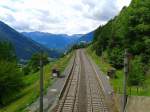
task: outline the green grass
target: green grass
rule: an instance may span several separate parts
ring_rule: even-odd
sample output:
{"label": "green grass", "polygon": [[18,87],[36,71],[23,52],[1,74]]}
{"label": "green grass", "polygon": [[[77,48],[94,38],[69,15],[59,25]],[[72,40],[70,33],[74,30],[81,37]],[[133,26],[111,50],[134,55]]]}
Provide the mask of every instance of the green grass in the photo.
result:
{"label": "green grass", "polygon": [[98,66],[101,70],[103,72],[104,72],[105,75],[107,72],[111,67],[111,65],[107,63],[106,64],[106,60],[103,60],[102,57],[97,56],[94,50],[94,53],[92,50],[91,52],[91,47],[88,47],[86,51],[87,51],[87,53],[91,56],[94,61]]}
{"label": "green grass", "polygon": [[[22,90],[18,93],[15,95],[18,96],[16,100],[4,107],[0,109],[0,112],[22,112],[26,111],[24,109],[29,105],[35,101],[39,96],[39,72],[35,73],[25,76],[23,80],[25,82],[26,86],[27,87],[22,88]],[[66,56],[56,61],[49,64],[44,67],[44,88],[45,94],[47,89],[47,88],[55,81],[51,79],[51,72],[53,67],[58,67],[61,72],[63,72],[69,61],[72,56],[73,53],[71,53]]]}
{"label": "green grass", "polygon": [[[106,74],[107,74],[107,71],[111,68],[113,67],[108,63],[107,56],[104,52],[103,58],[96,55],[95,51],[93,51],[91,50],[91,46],[89,46],[86,50],[89,55],[90,55],[93,60],[98,66],[103,73]],[[145,86],[135,87],[137,86],[127,87],[127,94],[130,95],[145,96],[150,96],[150,76],[149,74],[146,78],[144,85]],[[123,79],[124,74],[123,70],[116,70],[116,78],[112,79],[110,79],[110,84],[111,84],[113,88],[116,93],[122,94],[123,88]],[[138,91],[137,89],[138,87]]]}
{"label": "green grass", "polygon": [[118,89],[122,89],[123,87],[123,75],[124,75],[122,70],[117,70],[116,73],[116,78],[109,80],[111,81],[111,85],[113,85],[113,87],[115,90]]}

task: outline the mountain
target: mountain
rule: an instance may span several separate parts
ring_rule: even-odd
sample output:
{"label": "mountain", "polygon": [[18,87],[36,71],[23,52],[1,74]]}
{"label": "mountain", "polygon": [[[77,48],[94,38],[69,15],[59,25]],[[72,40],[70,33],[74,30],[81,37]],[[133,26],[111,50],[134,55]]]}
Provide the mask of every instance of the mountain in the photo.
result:
{"label": "mountain", "polygon": [[59,55],[58,53],[54,51],[50,51],[50,50],[46,48],[42,45],[28,38],[20,33],[16,31],[12,28],[10,27],[6,24],[0,21],[0,41],[9,41],[14,46],[16,53],[17,57],[21,60],[25,60],[29,59],[32,55],[32,54],[40,51],[40,49],[43,50],[43,51],[48,53],[50,57],[55,58]]}
{"label": "mountain", "polygon": [[41,44],[51,49],[56,49],[60,51],[61,52],[63,52],[67,50],[72,46],[77,43],[80,43],[81,41],[85,41],[89,43],[90,42],[93,40],[93,32],[91,32],[87,34],[83,35],[85,34],[75,34],[70,36],[66,34],[55,34],[40,32],[22,32],[22,34]]}
{"label": "mountain", "polygon": [[51,49],[56,49],[62,52],[64,52],[66,50],[75,43],[78,42],[76,41],[84,35],[81,34],[77,34],[69,36],[70,35],[62,34],[55,34],[40,32],[22,32],[22,34],[41,44]]}
{"label": "mountain", "polygon": [[91,33],[88,33],[84,35],[76,41],[78,41],[78,43],[79,43],[83,41],[89,43],[93,41],[94,32],[89,32]]}

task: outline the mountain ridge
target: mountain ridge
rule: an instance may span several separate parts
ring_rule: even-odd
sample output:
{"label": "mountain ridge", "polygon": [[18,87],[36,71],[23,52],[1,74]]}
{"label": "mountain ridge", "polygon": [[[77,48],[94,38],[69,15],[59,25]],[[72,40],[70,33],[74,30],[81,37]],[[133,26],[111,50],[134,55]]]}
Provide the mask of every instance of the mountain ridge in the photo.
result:
{"label": "mountain ridge", "polygon": [[80,41],[84,40],[88,42],[91,42],[93,39],[93,35],[90,35],[94,33],[90,32],[90,33],[83,35],[85,34],[76,34],[72,35],[62,34],[56,34],[44,32],[40,32],[36,31],[37,32],[23,32],[21,33],[28,37],[37,42],[45,46],[46,46],[51,49],[56,49],[62,52],[66,51],[67,50],[72,46],[75,44],[79,43]]}
{"label": "mountain ridge", "polygon": [[8,41],[14,46],[18,59],[22,60],[26,60],[30,58],[32,55],[32,54],[40,51],[40,49],[48,53],[50,57],[55,58],[56,58],[58,54],[54,51],[54,52],[48,49],[42,45],[41,45],[38,43],[28,38],[15,30],[6,24],[4,22],[0,21],[0,41]]}

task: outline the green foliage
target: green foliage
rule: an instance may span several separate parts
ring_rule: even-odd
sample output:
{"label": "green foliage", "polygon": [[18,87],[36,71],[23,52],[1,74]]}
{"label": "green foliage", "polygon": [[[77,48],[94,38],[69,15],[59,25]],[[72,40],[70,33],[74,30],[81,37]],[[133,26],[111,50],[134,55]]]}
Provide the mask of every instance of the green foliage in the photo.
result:
{"label": "green foliage", "polygon": [[[26,86],[20,90],[20,91],[15,94],[15,96],[18,96],[17,99],[13,100],[12,102],[5,106],[1,108],[0,107],[0,112],[23,112],[28,111],[24,109],[29,105],[35,101],[36,101],[39,96],[39,72],[35,72],[37,73],[30,73],[30,74],[23,77],[23,80]],[[56,66],[59,68],[60,68],[60,72],[64,72],[63,71],[68,64],[69,61],[73,54],[74,53],[69,53],[69,54],[62,58],[44,66],[44,71],[43,69],[44,75],[44,92],[46,92],[48,87],[51,86],[52,82],[53,84],[55,80],[53,80],[49,77],[51,77],[51,72],[53,67]]]}
{"label": "green foliage", "polygon": [[77,44],[73,45],[71,49],[70,50],[70,51],[81,48],[84,48],[89,45],[86,43],[79,43],[81,44]]}
{"label": "green foliage", "polygon": [[118,69],[122,68],[123,66],[124,49],[128,48],[129,52],[132,56],[132,59],[130,69],[130,74],[128,78],[128,84],[131,86],[137,85],[136,86],[142,85],[146,76],[146,72],[150,70],[150,1],[148,0],[132,0],[131,5],[130,3],[129,7],[124,7],[118,16],[117,16],[111,20],[105,25],[104,26],[100,26],[95,32],[94,36],[93,50],[95,50],[97,55],[101,56],[103,52],[107,52],[108,56],[109,63],[114,67]]}
{"label": "green foliage", "polygon": [[111,63],[114,67],[119,69],[119,68],[123,67],[123,56],[124,58],[123,54],[123,50],[120,48],[115,48],[110,51],[108,51],[108,56],[110,61],[110,65]]}
{"label": "green foliage", "polygon": [[[145,84],[140,86],[131,85],[131,84],[127,86],[127,94],[130,95],[146,96],[150,96],[150,85],[149,87],[150,83],[150,69],[149,72],[147,69],[146,71],[147,73],[146,78],[144,75],[144,83],[143,81],[141,82]],[[109,65],[111,64],[107,63],[107,58],[105,59],[104,57],[108,57],[106,56],[99,57],[99,56],[95,54],[95,52],[92,47],[94,47],[92,46],[94,45],[90,46],[87,48],[87,52],[95,62],[101,70],[104,75],[107,74],[108,70],[111,70],[109,69],[113,67],[111,66]],[[122,70],[118,70],[117,68],[115,75],[116,75],[116,78],[112,78],[112,80],[110,77],[110,82],[113,88],[115,93],[117,93],[122,94],[123,90],[123,86],[124,72],[122,68]],[[137,93],[137,88],[139,89]]]}
{"label": "green foliage", "polygon": [[98,38],[99,34],[100,30],[101,32],[102,26],[99,26],[95,31],[94,33],[94,37],[93,42],[96,42]]}
{"label": "green foliage", "polygon": [[142,56],[142,62],[146,63],[144,64],[149,64],[150,66],[150,37],[145,37],[144,39],[144,43],[142,44],[146,45],[143,47],[145,47],[143,51],[145,51],[141,54]]}
{"label": "green foliage", "polygon": [[0,60],[4,60],[3,59],[6,61],[14,61],[16,58],[13,47],[10,43],[6,42],[0,42]]}
{"label": "green foliage", "polygon": [[128,83],[131,87],[131,85],[137,85],[135,86],[142,85],[144,81],[144,71],[142,66],[143,66],[141,62],[141,58],[139,57],[135,57],[135,59],[131,61],[130,70],[128,78]]}
{"label": "green foliage", "polygon": [[24,75],[28,75],[31,71],[31,68],[30,67],[26,65],[27,66],[24,66],[22,70]]}
{"label": "green foliage", "polygon": [[7,42],[0,42],[0,105],[4,105],[8,103],[15,98],[14,93],[18,92],[23,85],[22,78],[23,76],[18,67],[16,57],[14,51],[14,50],[11,44]]}
{"label": "green foliage", "polygon": [[[30,70],[31,71],[32,70],[33,72],[37,72],[39,70],[40,60],[42,55],[42,61],[44,66],[45,65],[49,63],[48,56],[46,53],[42,53],[42,54],[40,53],[33,54],[33,56],[31,58],[28,65],[24,68],[25,71],[23,71],[27,73],[28,70]],[[27,70],[27,71],[26,71]]]}
{"label": "green foliage", "polygon": [[[124,7],[118,16],[111,20],[105,25],[104,26],[100,26],[95,32],[94,36],[94,42],[93,46],[95,50],[97,55],[101,55],[102,53],[102,51],[107,51],[109,55],[109,60],[113,67],[121,68],[123,63],[122,58],[122,53],[123,49],[128,48],[130,53],[134,56],[139,55],[137,56],[141,56],[142,60],[142,63],[146,64],[150,63],[150,45],[149,41],[150,37],[150,4],[149,0],[132,0],[132,1],[129,7]],[[118,58],[120,59],[115,59]]]}
{"label": "green foliage", "polygon": [[22,76],[23,76],[19,70],[16,63],[8,62],[4,61],[0,61],[0,92],[1,90],[0,95],[0,104],[4,105],[8,103],[8,102],[12,100],[13,96],[14,93],[18,92],[18,91],[23,85],[22,80]]}

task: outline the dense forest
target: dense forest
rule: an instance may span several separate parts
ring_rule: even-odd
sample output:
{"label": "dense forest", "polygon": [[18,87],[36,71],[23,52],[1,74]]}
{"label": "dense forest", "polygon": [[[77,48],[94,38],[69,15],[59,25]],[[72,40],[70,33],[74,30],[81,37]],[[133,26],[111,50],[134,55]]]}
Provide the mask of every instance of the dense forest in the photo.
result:
{"label": "dense forest", "polygon": [[119,69],[123,68],[123,64],[124,50],[127,49],[130,54],[131,61],[129,62],[131,63],[130,67],[132,68],[130,71],[131,75],[129,75],[129,84],[132,85],[137,85],[142,84],[146,74],[148,74],[148,72],[150,68],[150,1],[148,0],[132,0],[131,5],[130,3],[129,7],[124,7],[118,16],[117,16],[110,20],[107,24],[96,29],[94,36],[93,49],[95,49],[97,55],[101,56],[103,52],[106,54],[110,64],[115,68]]}

